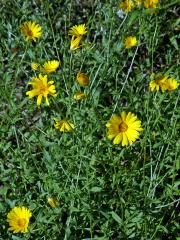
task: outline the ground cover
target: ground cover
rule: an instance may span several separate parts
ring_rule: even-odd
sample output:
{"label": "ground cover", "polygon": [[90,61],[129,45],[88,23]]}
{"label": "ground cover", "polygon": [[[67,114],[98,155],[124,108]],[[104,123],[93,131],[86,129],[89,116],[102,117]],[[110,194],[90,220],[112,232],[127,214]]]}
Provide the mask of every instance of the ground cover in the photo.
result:
{"label": "ground cover", "polygon": [[[45,1],[41,0],[25,1],[1,1],[0,30],[1,35],[0,64],[0,179],[0,240],[17,239],[36,239],[59,240],[100,239],[104,240],[125,239],[179,239],[179,186],[180,142],[179,138],[180,128],[179,88],[179,47],[178,43],[180,27],[178,1],[120,1],[64,1]],[[154,2],[153,6],[149,3]]]}

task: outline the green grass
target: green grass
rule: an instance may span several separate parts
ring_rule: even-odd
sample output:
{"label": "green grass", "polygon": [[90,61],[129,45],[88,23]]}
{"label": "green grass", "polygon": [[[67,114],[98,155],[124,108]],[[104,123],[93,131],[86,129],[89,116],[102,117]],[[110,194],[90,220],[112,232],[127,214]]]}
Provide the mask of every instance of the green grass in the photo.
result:
{"label": "green grass", "polygon": [[[178,1],[161,1],[161,8],[155,15],[148,15],[144,9],[134,10],[123,20],[117,17],[118,5],[117,1],[98,1],[94,0],[84,1],[50,1],[44,0],[24,1],[1,1],[1,17],[0,31],[1,35],[0,64],[0,98],[1,102],[0,115],[0,239],[4,240],[15,239],[79,240],[86,239],[118,240],[133,239],[141,240],[166,239],[179,240],[180,229],[178,221],[179,215],[179,183],[178,173],[180,166],[180,142],[179,138],[180,128],[179,90],[164,93],[148,91],[151,71],[167,73],[179,80],[179,53],[178,40],[179,36]],[[50,97],[50,108],[43,104],[39,110],[36,104],[36,99],[29,100],[26,95],[29,82],[34,73],[31,67],[31,62],[43,62],[50,59],[59,59],[62,64],[61,68],[50,76],[55,82],[58,93],[56,98]],[[114,146],[106,137],[106,124],[112,114],[120,111],[130,111],[136,114],[142,122],[144,130],[141,134],[139,140],[129,147]],[[8,229],[6,218],[7,214],[14,205],[29,207],[32,211],[33,215],[30,221],[28,234],[12,234]],[[69,27],[84,22],[88,28],[88,34],[83,38],[88,46],[76,51],[69,51],[70,38],[68,34]],[[38,42],[34,44],[25,41],[19,29],[19,25],[26,20],[33,20],[39,23],[43,29],[43,36]],[[77,72],[81,69],[90,77],[90,85],[85,91],[90,95],[87,99],[77,103],[73,98],[74,93],[80,89],[75,80]],[[62,134],[54,128],[54,117],[70,119],[76,127],[73,133]],[[123,39],[129,35],[135,35],[139,40],[138,47],[128,50],[123,47]],[[59,207],[52,209],[46,201],[49,196],[55,196],[59,201]]]}

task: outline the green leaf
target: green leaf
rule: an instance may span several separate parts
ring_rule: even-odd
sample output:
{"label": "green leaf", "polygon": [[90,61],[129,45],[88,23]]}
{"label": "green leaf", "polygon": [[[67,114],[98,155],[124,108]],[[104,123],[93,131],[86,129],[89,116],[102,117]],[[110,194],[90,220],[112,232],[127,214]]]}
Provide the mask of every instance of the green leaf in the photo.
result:
{"label": "green leaf", "polygon": [[100,187],[93,187],[89,190],[92,192],[101,192],[102,188]]}
{"label": "green leaf", "polygon": [[121,226],[122,223],[122,219],[113,211],[112,210],[111,214],[114,220],[120,224]]}

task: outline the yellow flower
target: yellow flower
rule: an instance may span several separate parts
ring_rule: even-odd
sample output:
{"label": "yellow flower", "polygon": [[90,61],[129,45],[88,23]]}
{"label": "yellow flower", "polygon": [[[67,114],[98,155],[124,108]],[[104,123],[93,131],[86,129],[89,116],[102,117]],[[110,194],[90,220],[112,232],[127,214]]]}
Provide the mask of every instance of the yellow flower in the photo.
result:
{"label": "yellow flower", "polygon": [[30,40],[36,41],[36,37],[37,39],[41,37],[42,33],[41,26],[35,22],[27,21],[23,23],[20,27],[21,32],[23,33],[26,38],[27,41]]}
{"label": "yellow flower", "polygon": [[167,90],[166,80],[167,80],[169,76],[164,76],[161,74],[154,74],[154,72],[151,76],[152,80],[150,82],[149,87],[151,91],[157,90],[158,92],[161,89],[163,93],[166,89]]}
{"label": "yellow flower", "polygon": [[120,7],[123,11],[127,12],[129,12],[134,8],[134,4],[132,0],[124,0],[123,2],[119,3],[119,9]]}
{"label": "yellow flower", "polygon": [[120,144],[123,146],[131,145],[131,144],[139,138],[139,132],[143,130],[141,126],[141,121],[137,119],[137,118],[134,114],[130,112],[126,113],[127,112],[121,112],[120,115],[113,115],[106,125],[106,126],[108,129],[107,137],[111,140],[114,139],[113,142],[113,144]]}
{"label": "yellow flower", "polygon": [[54,208],[58,206],[59,204],[58,200],[55,198],[48,198],[48,202],[50,206]]}
{"label": "yellow flower", "polygon": [[157,8],[157,4],[159,3],[159,0],[144,0],[144,7],[147,8]]}
{"label": "yellow flower", "polygon": [[82,92],[77,92],[76,94],[75,92],[74,99],[78,101],[86,98],[87,96],[88,95]]}
{"label": "yellow flower", "polygon": [[33,77],[31,82],[29,82],[29,85],[32,85],[33,90],[26,92],[26,95],[29,95],[29,98],[34,98],[32,97],[38,96],[37,99],[37,104],[39,107],[42,101],[42,97],[44,97],[46,101],[46,104],[49,105],[48,96],[49,95],[56,97],[56,92],[55,88],[54,81],[49,81],[48,83],[47,75],[41,76],[43,75],[39,74],[39,77]]}
{"label": "yellow flower", "polygon": [[179,84],[176,80],[172,78],[168,78],[166,81],[166,89],[170,91],[174,90],[178,88]]}
{"label": "yellow flower", "polygon": [[55,118],[54,120],[57,122],[54,124],[55,128],[59,130],[61,132],[68,132],[73,131],[74,127],[75,128],[74,124],[73,124],[68,121],[64,119],[65,120],[60,120]]}
{"label": "yellow flower", "polygon": [[60,62],[56,60],[51,60],[53,61],[48,61],[44,63],[43,68],[44,66],[44,72],[48,74],[49,73],[51,73],[56,71],[60,64]]}
{"label": "yellow flower", "polygon": [[81,72],[82,71],[79,71],[76,77],[76,79],[80,86],[88,86],[89,82],[89,78],[86,74]]}
{"label": "yellow flower", "polygon": [[72,36],[71,40],[71,44],[70,48],[71,50],[75,50],[81,47],[80,43],[82,38],[81,36],[77,37],[78,36]]}
{"label": "yellow flower", "polygon": [[69,35],[78,37],[81,36],[81,37],[87,33],[87,29],[85,25],[86,24],[79,24],[81,25],[76,25],[72,27],[69,31]]}
{"label": "yellow flower", "polygon": [[138,42],[137,41],[136,37],[131,36],[127,36],[129,37],[126,37],[124,44],[125,44],[125,48],[128,49],[129,49],[137,45]]}
{"label": "yellow flower", "polygon": [[7,215],[7,222],[8,222],[10,227],[9,230],[12,231],[14,232],[12,233],[20,233],[18,232],[24,233],[28,232],[28,226],[30,217],[31,219],[32,214],[30,210],[24,207],[14,207]]}
{"label": "yellow flower", "polygon": [[71,44],[70,48],[71,50],[75,50],[81,47],[83,45],[80,45],[81,39],[82,41],[83,34],[84,36],[87,32],[87,28],[86,28],[85,24],[79,24],[81,25],[76,25],[72,27],[69,31],[69,35],[73,36],[72,37],[71,40]]}
{"label": "yellow flower", "polygon": [[40,69],[40,64],[36,63],[33,62],[31,65],[32,69],[35,70],[35,71]]}

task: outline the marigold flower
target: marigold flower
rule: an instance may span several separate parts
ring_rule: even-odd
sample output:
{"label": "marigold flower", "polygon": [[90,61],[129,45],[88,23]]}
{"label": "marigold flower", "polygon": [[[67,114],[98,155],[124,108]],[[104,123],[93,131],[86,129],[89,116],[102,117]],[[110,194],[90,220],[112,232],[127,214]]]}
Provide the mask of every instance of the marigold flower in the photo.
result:
{"label": "marigold flower", "polygon": [[37,70],[41,69],[40,68],[40,64],[38,63],[34,63],[34,61],[31,65],[31,68],[36,71]]}
{"label": "marigold flower", "polygon": [[126,12],[130,12],[134,7],[134,4],[132,0],[124,0],[123,2],[119,3],[119,8]]}
{"label": "marigold flower", "polygon": [[71,50],[75,50],[81,47],[80,43],[82,39],[82,37],[81,36],[77,37],[78,36],[72,36],[71,40],[71,44],[70,48]]}
{"label": "marigold flower", "polygon": [[75,92],[74,99],[78,101],[86,98],[87,96],[88,95],[82,92],[77,92],[76,94]]}
{"label": "marigold flower", "polygon": [[26,92],[26,95],[29,95],[29,98],[34,98],[32,97],[38,96],[37,99],[37,104],[39,107],[42,101],[42,97],[44,97],[46,101],[46,104],[49,105],[48,95],[54,96],[55,98],[56,94],[57,96],[55,88],[54,81],[49,81],[48,83],[47,75],[42,76],[44,75],[39,74],[39,77],[33,77],[31,82],[29,82],[29,85],[32,85],[33,90]]}
{"label": "marigold flower", "polygon": [[48,197],[48,202],[50,206],[54,208],[58,206],[59,205],[59,201],[55,198],[51,198],[53,197],[49,198]]}
{"label": "marigold flower", "polygon": [[31,218],[32,214],[30,210],[30,209],[23,207],[14,207],[7,215],[7,222],[8,222],[10,227],[9,230],[12,231],[14,232],[12,233],[24,233],[28,232],[29,219]]}
{"label": "marigold flower", "polygon": [[137,45],[138,42],[137,41],[136,37],[131,36],[127,36],[129,37],[126,37],[124,44],[125,44],[125,48],[128,49],[129,49]]}
{"label": "marigold flower", "polygon": [[159,0],[144,0],[144,7],[147,8],[153,8],[151,9],[156,8],[157,8],[157,4],[159,3]]}
{"label": "marigold flower", "polygon": [[57,122],[54,124],[55,128],[59,130],[61,132],[68,132],[73,131],[74,127],[75,128],[74,124],[73,124],[70,122],[64,119],[65,120],[60,120],[55,118],[54,120]]}
{"label": "marigold flower", "polygon": [[139,132],[143,130],[141,126],[141,121],[137,119],[137,118],[134,114],[130,112],[126,113],[127,112],[121,112],[120,115],[113,115],[109,121],[107,122],[106,126],[108,129],[107,135],[108,139],[112,140],[113,138],[113,144],[120,144],[123,146],[131,145],[131,144],[139,138]]}
{"label": "marigold flower", "polygon": [[80,86],[88,86],[89,82],[89,77],[84,73],[80,71],[79,71],[76,77],[76,79]]}
{"label": "marigold flower", "polygon": [[53,61],[48,61],[44,63],[43,68],[44,66],[44,72],[48,74],[49,73],[51,73],[56,71],[60,64],[60,62],[56,60],[51,60]]}
{"label": "marigold flower", "polygon": [[161,74],[154,74],[154,72],[151,76],[152,80],[150,82],[149,87],[151,91],[157,90],[158,92],[161,89],[163,93],[166,89],[167,90],[166,80],[167,80],[169,76],[164,76]]}
{"label": "marigold flower", "polygon": [[86,24],[79,24],[81,25],[76,25],[72,27],[69,31],[69,35],[78,37],[82,36],[81,37],[87,33],[87,29],[85,25]]}
{"label": "marigold flower", "polygon": [[178,88],[179,84],[176,80],[172,78],[168,78],[166,81],[166,89],[170,91],[174,90]]}
{"label": "marigold flower", "polygon": [[42,29],[40,25],[35,22],[29,21],[27,21],[23,23],[20,27],[21,32],[23,33],[26,38],[26,41],[31,40],[36,41],[36,37],[37,39],[41,37],[42,33]]}

